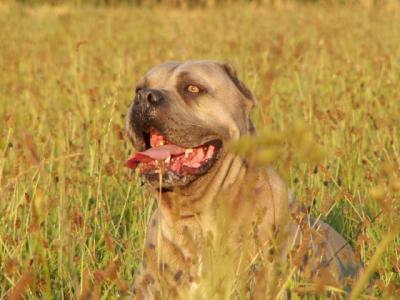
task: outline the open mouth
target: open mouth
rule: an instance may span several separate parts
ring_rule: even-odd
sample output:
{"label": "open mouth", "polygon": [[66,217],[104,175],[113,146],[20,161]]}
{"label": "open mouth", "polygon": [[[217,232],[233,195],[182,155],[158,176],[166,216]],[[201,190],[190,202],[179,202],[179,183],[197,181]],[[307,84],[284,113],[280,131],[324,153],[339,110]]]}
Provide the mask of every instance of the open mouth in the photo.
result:
{"label": "open mouth", "polygon": [[167,139],[155,129],[152,129],[148,132],[144,132],[143,137],[146,147],[144,151],[134,153],[130,159],[125,164],[132,169],[140,168],[141,173],[151,179],[158,180],[161,171],[166,178],[183,181],[182,183],[187,183],[197,177],[207,172],[214,164],[217,160],[222,144],[221,140],[213,140],[193,148],[185,148],[175,144]]}

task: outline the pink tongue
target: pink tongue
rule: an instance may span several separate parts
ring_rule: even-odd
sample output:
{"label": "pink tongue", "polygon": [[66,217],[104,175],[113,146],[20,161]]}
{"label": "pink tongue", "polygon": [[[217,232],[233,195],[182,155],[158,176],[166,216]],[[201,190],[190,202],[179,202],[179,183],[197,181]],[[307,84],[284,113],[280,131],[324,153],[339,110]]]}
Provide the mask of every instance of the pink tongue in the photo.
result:
{"label": "pink tongue", "polygon": [[158,146],[159,147],[150,148],[146,151],[140,152],[135,153],[126,163],[127,167],[132,168],[130,169],[135,169],[140,162],[150,162],[154,160],[164,160],[171,156],[174,156],[182,154],[185,152],[185,149],[175,145],[169,144],[168,145]]}

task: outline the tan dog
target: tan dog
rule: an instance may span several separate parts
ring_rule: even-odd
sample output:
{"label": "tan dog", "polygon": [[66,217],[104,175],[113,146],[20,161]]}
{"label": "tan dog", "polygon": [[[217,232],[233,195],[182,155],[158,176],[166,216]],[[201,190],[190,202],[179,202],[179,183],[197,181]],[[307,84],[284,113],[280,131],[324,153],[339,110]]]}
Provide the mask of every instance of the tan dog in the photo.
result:
{"label": "tan dog", "polygon": [[354,276],[356,272],[352,250],[341,236],[326,224],[303,219],[300,226],[291,221],[291,209],[294,199],[283,180],[270,168],[251,167],[246,159],[226,151],[227,142],[254,133],[254,128],[250,119],[250,112],[255,103],[253,95],[237,77],[235,70],[229,65],[211,61],[190,61],[186,62],[169,62],[153,68],[138,82],[134,101],[129,112],[127,127],[135,148],[141,152],[135,153],[127,163],[130,168],[139,167],[143,177],[158,200],[158,207],[152,217],[148,226],[142,270],[135,283],[135,298],[140,299],[166,299],[185,298],[191,295],[201,295],[201,288],[196,288],[207,271],[207,247],[220,247],[225,240],[236,274],[249,274],[255,280],[245,288],[249,297],[265,299],[282,295],[282,284],[288,275],[285,262],[294,247],[301,248],[301,264],[310,265],[314,278],[325,268],[340,283],[347,276]]}

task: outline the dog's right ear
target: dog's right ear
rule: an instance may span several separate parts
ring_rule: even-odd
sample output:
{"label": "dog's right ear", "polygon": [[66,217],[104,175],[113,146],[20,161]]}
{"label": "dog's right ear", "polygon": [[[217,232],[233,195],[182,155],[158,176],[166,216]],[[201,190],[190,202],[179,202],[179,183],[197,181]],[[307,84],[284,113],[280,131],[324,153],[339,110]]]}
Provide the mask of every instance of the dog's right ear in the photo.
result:
{"label": "dog's right ear", "polygon": [[227,63],[222,63],[221,66],[244,97],[244,98],[248,100],[250,104],[250,109],[254,107],[256,103],[256,100],[253,94],[238,77],[237,74],[236,70],[232,65]]}

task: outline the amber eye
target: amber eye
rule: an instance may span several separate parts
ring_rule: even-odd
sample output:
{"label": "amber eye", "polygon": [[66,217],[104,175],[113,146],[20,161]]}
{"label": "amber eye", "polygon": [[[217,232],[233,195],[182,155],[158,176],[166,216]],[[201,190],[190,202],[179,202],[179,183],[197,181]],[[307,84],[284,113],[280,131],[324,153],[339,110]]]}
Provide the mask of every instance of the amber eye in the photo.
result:
{"label": "amber eye", "polygon": [[200,88],[197,86],[193,85],[189,85],[186,87],[186,91],[187,91],[194,94],[200,93]]}

